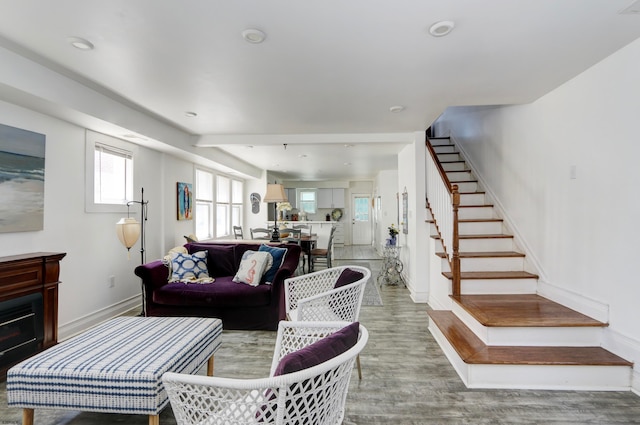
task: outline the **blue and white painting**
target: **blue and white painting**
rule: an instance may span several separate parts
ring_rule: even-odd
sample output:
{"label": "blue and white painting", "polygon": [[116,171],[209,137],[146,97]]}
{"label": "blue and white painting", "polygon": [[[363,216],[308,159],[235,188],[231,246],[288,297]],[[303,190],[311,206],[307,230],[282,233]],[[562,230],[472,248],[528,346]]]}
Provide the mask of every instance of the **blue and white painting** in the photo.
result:
{"label": "blue and white painting", "polygon": [[0,232],[4,233],[13,232],[36,231],[43,229],[44,213],[45,142],[45,135],[13,127],[0,124]]}

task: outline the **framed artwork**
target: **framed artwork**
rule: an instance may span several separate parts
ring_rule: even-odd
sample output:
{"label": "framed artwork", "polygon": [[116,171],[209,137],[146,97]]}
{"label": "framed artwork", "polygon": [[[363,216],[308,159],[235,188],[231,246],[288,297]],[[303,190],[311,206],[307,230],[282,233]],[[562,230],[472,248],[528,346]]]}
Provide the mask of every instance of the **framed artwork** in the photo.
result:
{"label": "framed artwork", "polygon": [[0,197],[3,201],[0,205],[0,232],[5,233],[43,230],[44,206],[45,150],[45,135],[5,125],[0,124]]}
{"label": "framed artwork", "polygon": [[177,220],[191,220],[193,217],[193,201],[192,184],[188,183],[181,182],[177,182]]}
{"label": "framed artwork", "polygon": [[403,191],[402,196],[402,228],[403,234],[408,234],[408,194],[405,187],[404,193]]}

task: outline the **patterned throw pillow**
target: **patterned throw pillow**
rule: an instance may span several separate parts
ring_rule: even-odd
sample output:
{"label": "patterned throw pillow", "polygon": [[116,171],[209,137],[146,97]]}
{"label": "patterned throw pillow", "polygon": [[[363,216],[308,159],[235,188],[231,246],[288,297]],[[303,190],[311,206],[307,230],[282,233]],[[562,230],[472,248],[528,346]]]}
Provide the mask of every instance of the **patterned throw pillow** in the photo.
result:
{"label": "patterned throw pillow", "polygon": [[171,253],[171,268],[172,272],[170,282],[200,279],[209,277],[207,266],[207,251],[200,251],[192,254],[191,255],[177,252]]}
{"label": "patterned throw pillow", "polygon": [[260,282],[264,273],[273,263],[273,259],[270,253],[254,251],[249,250],[244,253],[238,270],[233,279],[234,282],[248,284],[252,286],[257,286]]}

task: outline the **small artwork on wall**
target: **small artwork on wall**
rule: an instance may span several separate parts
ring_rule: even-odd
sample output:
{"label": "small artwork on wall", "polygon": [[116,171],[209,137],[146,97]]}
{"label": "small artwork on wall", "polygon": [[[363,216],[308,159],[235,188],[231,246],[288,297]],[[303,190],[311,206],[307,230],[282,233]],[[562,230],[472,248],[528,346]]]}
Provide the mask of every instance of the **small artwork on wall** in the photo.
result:
{"label": "small artwork on wall", "polygon": [[193,205],[192,201],[193,197],[192,190],[192,184],[188,183],[178,182],[177,185],[177,207],[178,205],[177,218],[179,220],[191,220],[193,217]]}
{"label": "small artwork on wall", "polygon": [[0,200],[0,232],[5,233],[43,230],[44,206],[45,150],[45,135],[5,125],[0,124]]}

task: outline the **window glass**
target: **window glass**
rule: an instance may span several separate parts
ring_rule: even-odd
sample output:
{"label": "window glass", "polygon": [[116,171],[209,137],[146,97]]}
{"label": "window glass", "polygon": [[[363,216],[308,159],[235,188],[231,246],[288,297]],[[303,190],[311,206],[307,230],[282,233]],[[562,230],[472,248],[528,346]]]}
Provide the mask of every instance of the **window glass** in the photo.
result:
{"label": "window glass", "polygon": [[311,214],[316,214],[316,190],[308,190],[302,189],[298,191],[299,195],[299,202],[298,209],[303,212]]}
{"label": "window glass", "polygon": [[217,186],[216,201],[219,203],[229,203],[231,198],[229,179],[226,177],[218,175],[217,178]]}
{"label": "window glass", "polygon": [[87,130],[85,144],[86,151],[85,156],[86,162],[85,171],[85,208],[87,212],[126,212],[126,203],[134,199],[134,157],[135,145],[109,136]]}

